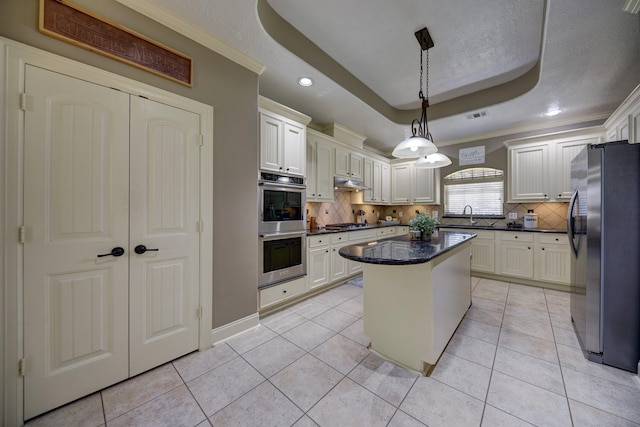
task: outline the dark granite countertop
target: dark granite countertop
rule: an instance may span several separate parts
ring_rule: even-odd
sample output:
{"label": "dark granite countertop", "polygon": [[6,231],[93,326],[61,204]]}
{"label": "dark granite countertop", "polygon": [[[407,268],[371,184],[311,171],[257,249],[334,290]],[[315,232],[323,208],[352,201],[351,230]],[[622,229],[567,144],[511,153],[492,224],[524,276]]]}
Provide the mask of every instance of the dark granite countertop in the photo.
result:
{"label": "dark granite countertop", "polygon": [[365,226],[354,228],[338,230],[327,230],[323,228],[312,230],[307,230],[307,236],[321,235],[323,234],[338,233],[355,231],[379,228],[401,226],[409,226],[406,224],[369,224]]}
{"label": "dark granite countertop", "polygon": [[523,232],[553,233],[567,234],[567,230],[540,229],[524,228],[515,228],[504,226],[481,226],[475,225],[455,225],[439,224],[439,228],[451,228],[471,230],[491,230],[500,231]]}
{"label": "dark granite countertop", "polygon": [[409,235],[398,236],[342,247],[338,253],[345,258],[363,263],[393,265],[405,265],[425,263],[446,252],[475,237],[474,233],[447,231],[440,231],[433,235],[431,240],[427,241],[419,240],[411,240]]}

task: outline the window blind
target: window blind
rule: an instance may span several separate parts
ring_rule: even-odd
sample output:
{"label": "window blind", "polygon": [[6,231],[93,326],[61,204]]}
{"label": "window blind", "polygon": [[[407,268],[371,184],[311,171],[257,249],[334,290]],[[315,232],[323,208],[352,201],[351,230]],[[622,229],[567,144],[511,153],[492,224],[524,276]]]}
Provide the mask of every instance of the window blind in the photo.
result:
{"label": "window blind", "polygon": [[504,192],[503,173],[501,170],[486,168],[471,168],[456,172],[445,177],[444,195],[445,201],[445,215],[462,215],[466,205],[470,205],[473,209],[474,216],[478,215],[499,216],[503,216],[503,196]]}

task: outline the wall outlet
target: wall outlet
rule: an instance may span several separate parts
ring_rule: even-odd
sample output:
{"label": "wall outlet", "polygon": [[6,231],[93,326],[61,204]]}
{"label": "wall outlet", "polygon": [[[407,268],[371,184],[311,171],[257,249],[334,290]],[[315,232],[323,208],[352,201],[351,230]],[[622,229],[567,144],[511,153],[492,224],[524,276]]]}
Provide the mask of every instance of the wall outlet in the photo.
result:
{"label": "wall outlet", "polygon": [[398,215],[401,219],[403,217],[403,213],[401,210],[398,214]]}
{"label": "wall outlet", "polygon": [[439,211],[435,210],[431,212],[432,216],[432,218],[438,218],[439,216]]}
{"label": "wall outlet", "polygon": [[518,217],[517,213],[515,212],[510,212],[509,215],[509,219],[517,219]]}

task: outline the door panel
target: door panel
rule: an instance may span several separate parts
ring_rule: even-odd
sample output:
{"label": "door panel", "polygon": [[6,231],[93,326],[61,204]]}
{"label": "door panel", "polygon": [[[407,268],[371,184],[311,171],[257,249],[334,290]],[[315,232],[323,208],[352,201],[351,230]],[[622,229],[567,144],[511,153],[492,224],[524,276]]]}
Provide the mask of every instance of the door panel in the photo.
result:
{"label": "door panel", "polygon": [[33,101],[25,115],[24,192],[24,223],[27,233],[24,249],[24,349],[26,368],[24,383],[26,419],[124,379],[128,377],[128,257],[98,256],[116,247],[127,248],[128,228],[129,96],[121,92],[26,65],[25,89]]}
{"label": "door panel", "polygon": [[[185,354],[198,348],[199,268],[199,141],[199,115],[139,97],[131,97],[131,104],[131,229],[130,317],[131,321],[130,356],[130,374],[135,375]],[[139,245],[158,250],[137,254],[133,249]]]}

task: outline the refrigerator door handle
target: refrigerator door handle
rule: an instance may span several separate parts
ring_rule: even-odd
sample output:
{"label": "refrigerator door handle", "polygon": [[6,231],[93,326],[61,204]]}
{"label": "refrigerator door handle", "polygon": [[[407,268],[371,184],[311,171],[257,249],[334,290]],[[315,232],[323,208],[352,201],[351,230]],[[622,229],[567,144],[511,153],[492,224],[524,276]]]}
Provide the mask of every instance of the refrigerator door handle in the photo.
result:
{"label": "refrigerator door handle", "polygon": [[578,254],[578,249],[575,244],[575,218],[573,215],[573,211],[576,203],[578,199],[578,191],[577,189],[573,191],[569,204],[567,216],[567,229],[569,241],[570,245],[575,256]]}

